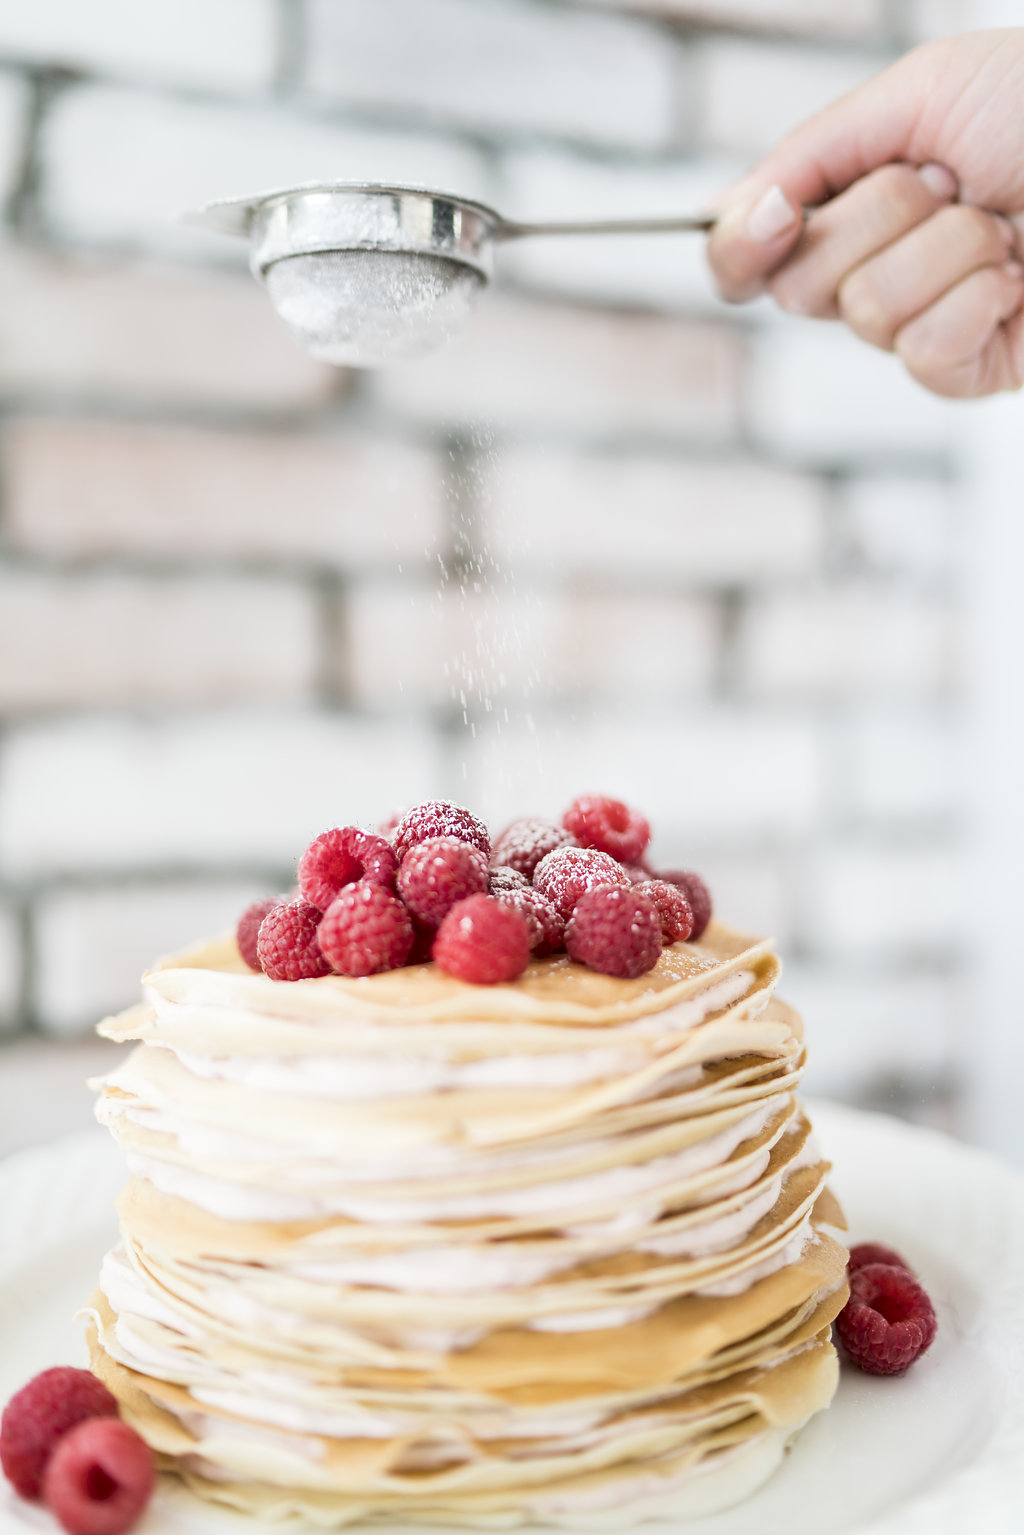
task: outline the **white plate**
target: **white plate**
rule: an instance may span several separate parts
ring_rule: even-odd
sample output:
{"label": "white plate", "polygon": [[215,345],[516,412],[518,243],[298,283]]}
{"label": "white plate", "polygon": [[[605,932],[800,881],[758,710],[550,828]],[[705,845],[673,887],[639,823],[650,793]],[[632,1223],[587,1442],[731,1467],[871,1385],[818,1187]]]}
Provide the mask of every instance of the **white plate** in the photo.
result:
{"label": "white plate", "polygon": [[[853,1240],[875,1239],[898,1247],[917,1268],[937,1306],[940,1333],[931,1351],[903,1379],[871,1378],[846,1367],[835,1403],[805,1429],[780,1471],[763,1490],[734,1511],[694,1523],[649,1525],[646,1529],[692,1535],[960,1535],[1017,1535],[1024,1529],[1024,1180],[983,1155],[936,1134],[825,1103],[810,1106],[821,1142],[836,1166],[832,1184],[847,1208]],[[91,1292],[102,1255],[116,1237],[112,1203],[123,1179],[121,1159],[107,1138],[96,1133],[23,1154],[0,1164],[0,1403],[42,1367],[83,1360],[82,1340],[71,1317]],[[216,1512],[176,1488],[161,1491],[138,1530],[144,1535],[240,1535],[247,1522],[239,1516]],[[56,1529],[45,1510],[20,1502],[4,1483],[0,1498],[0,1535]]]}

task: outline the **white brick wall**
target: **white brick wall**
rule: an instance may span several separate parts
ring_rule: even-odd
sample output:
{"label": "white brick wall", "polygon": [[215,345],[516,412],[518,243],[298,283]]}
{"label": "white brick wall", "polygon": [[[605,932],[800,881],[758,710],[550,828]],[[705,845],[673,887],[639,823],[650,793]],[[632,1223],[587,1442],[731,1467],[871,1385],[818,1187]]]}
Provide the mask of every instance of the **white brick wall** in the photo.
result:
{"label": "white brick wall", "polygon": [[936,693],[955,679],[952,616],[946,604],[925,599],[911,600],[904,593],[855,584],[809,591],[779,591],[753,600],[744,616],[738,643],[740,677],[753,692],[786,695],[814,693],[834,698],[847,694]]}
{"label": "white brick wall", "polygon": [[805,717],[690,709],[656,715],[563,710],[557,717],[536,714],[531,726],[519,718],[507,727],[496,721],[454,754],[453,779],[463,767],[467,798],[495,825],[522,814],[546,815],[562,810],[580,792],[603,792],[627,798],[647,812],[657,833],[651,854],[671,864],[704,853],[711,845],[727,851],[749,850],[751,843],[801,834],[815,827],[822,807],[824,759],[815,727]]}
{"label": "white brick wall", "polygon": [[415,707],[420,700],[451,709],[465,694],[474,715],[493,701],[498,711],[511,693],[517,708],[554,696],[595,695],[611,706],[640,696],[666,705],[710,690],[718,618],[712,602],[552,588],[519,593],[510,577],[500,590],[475,594],[383,578],[358,585],[349,599],[343,656],[349,663],[355,699],[371,707]]}
{"label": "white brick wall", "polygon": [[17,567],[0,568],[0,707],[15,710],[120,703],[200,702],[304,699],[312,695],[317,673],[317,615],[312,593],[293,582],[262,579],[149,577],[98,573],[48,572]]}
{"label": "white brick wall", "polygon": [[886,575],[898,574],[919,584],[951,574],[960,551],[957,496],[951,484],[938,480],[900,478],[870,475],[853,478],[840,486],[839,505],[847,554],[855,566]]}
{"label": "white brick wall", "polygon": [[901,847],[888,840],[866,840],[830,848],[827,856],[818,856],[805,870],[799,932],[821,953],[876,965],[910,952],[947,953],[964,929],[962,872],[953,849],[928,842]]}
{"label": "white brick wall", "polygon": [[37,65],[138,76],[196,86],[262,86],[271,83],[276,60],[276,15],[273,0],[148,0],[141,6],[130,0],[90,0],[86,6],[75,0],[31,0],[30,4],[10,3],[0,9],[0,54]]}
{"label": "white brick wall", "polygon": [[592,434],[641,432],[675,437],[728,438],[736,428],[742,348],[739,338],[723,325],[667,319],[651,315],[579,310],[553,305],[529,304],[486,294],[466,335],[437,356],[373,375],[367,385],[381,408],[417,419],[445,423],[500,423],[505,430],[567,428]]}
{"label": "white brick wall", "polygon": [[697,46],[697,88],[701,95],[700,138],[709,149],[749,157],[761,156],[794,127],[884,67],[888,60],[882,53],[854,53],[818,48],[797,49],[789,46],[738,38],[712,37]]}
{"label": "white brick wall", "polygon": [[673,127],[673,45],[670,39],[637,21],[581,16],[571,8],[525,0],[378,0],[308,0],[309,80],[313,91],[332,103],[416,110],[444,122],[457,122],[473,128],[510,128],[648,148],[664,147]]}
{"label": "white brick wall", "polygon": [[264,294],[244,276],[45,255],[29,249],[0,245],[0,387],[59,400],[83,394],[126,401],[189,405],[200,410],[212,406],[285,409],[316,405],[338,391],[338,372],[312,361],[291,341],[275,319]]}
{"label": "white brick wall", "polygon": [[48,1033],[66,1037],[92,1027],[101,1017],[137,1002],[141,975],[157,959],[208,935],[215,935],[232,928],[249,902],[275,892],[262,881],[181,882],[157,884],[133,883],[111,887],[70,888],[45,895],[37,904],[34,933],[39,952],[47,958],[39,968],[32,1002],[39,1021]]}
{"label": "white brick wall", "polygon": [[840,731],[840,746],[851,812],[860,817],[877,820],[917,822],[953,817],[962,803],[967,775],[962,724],[951,711],[936,716],[920,705],[909,713],[906,708],[876,711],[848,719]]}
{"label": "white brick wall", "polygon": [[573,454],[557,449],[513,447],[485,464],[482,504],[483,535],[503,563],[526,571],[551,570],[676,582],[680,584],[767,582],[813,574],[819,567],[824,544],[825,492],[816,480],[760,464],[634,454]]}
{"label": "white brick wall", "polygon": [[467,196],[486,197],[490,188],[484,162],[474,148],[431,133],[396,131],[336,122],[275,107],[239,109],[226,104],[159,96],[126,89],[84,86],[61,95],[48,118],[43,139],[43,204],[46,220],[63,235],[93,241],[131,242],[162,250],[203,255],[215,260],[242,262],[245,243],[198,231],[178,221],[181,214],[212,200],[308,181],[338,179],[395,181],[451,188]]}
{"label": "white brick wall", "polygon": [[240,432],[91,421],[24,419],[10,423],[1,439],[0,469],[10,539],[21,548],[58,554],[137,554],[281,561],[290,559],[343,567],[372,563],[424,562],[443,538],[445,511],[441,474],[433,455],[407,443],[352,434],[337,436],[286,431]]}
{"label": "white brick wall", "polygon": [[675,22],[746,27],[752,29],[805,31],[856,37],[870,35],[883,27],[885,22],[885,0],[777,0],[576,0],[579,4],[637,12]]}
{"label": "white brick wall", "polygon": [[393,807],[436,792],[436,750],[426,731],[414,724],[372,724],[356,719],[283,710],[219,710],[215,715],[159,716],[141,722],[93,717],[10,730],[0,751],[0,874],[33,879],[51,873],[180,866],[204,868],[290,866],[315,834],[336,822],[376,822]]}
{"label": "white brick wall", "polygon": [[22,984],[22,940],[20,924],[13,908],[5,902],[0,904],[0,1038],[17,1026]]}
{"label": "white brick wall", "polygon": [[27,139],[29,100],[29,89],[26,81],[20,76],[4,71],[0,73],[0,197],[6,198],[12,190],[20,172]]}

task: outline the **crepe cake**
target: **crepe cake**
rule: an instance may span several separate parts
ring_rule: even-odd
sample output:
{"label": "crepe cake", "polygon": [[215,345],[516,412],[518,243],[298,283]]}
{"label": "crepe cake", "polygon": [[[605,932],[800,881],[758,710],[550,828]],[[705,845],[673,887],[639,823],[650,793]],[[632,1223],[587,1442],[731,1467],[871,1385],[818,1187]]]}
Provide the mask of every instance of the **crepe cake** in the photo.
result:
{"label": "crepe cake", "polygon": [[639,980],[613,979],[558,956],[535,960],[512,984],[470,986],[425,963],[355,980],[338,975],[281,985],[245,967],[233,938],[204,944],[161,963],[146,979],[150,1001],[100,1026],[107,1039],[138,1042],[125,1063],[102,1082],[97,1112],[126,1152],[132,1178],[120,1202],[121,1242],[106,1258],[88,1315],[93,1366],[169,1470],[201,1496],[249,1514],[331,1528],[366,1519],[503,1528],[526,1522],[598,1526],[622,1518],[699,1517],[743,1499],[771,1474],[797,1430],[831,1400],[838,1379],[829,1326],[847,1298],[841,1212],[824,1184],[828,1173],[795,1094],[805,1059],[800,1017],[774,995],[780,964],[771,946],[713,923],[698,943],[673,943]]}

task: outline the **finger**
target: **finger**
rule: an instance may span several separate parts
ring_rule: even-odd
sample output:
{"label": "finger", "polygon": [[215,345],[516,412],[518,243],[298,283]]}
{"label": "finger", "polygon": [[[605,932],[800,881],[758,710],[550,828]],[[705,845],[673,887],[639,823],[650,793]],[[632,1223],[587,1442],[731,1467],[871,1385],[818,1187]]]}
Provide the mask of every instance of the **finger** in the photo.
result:
{"label": "finger", "polygon": [[838,313],[838,288],[848,272],[932,216],[956,194],[956,180],[942,167],[929,165],[918,170],[909,165],[892,164],[873,172],[815,212],[809,219],[796,250],[767,285],[781,307],[787,311],[834,319]]}
{"label": "finger", "polygon": [[790,202],[779,186],[772,186],[752,202],[743,199],[721,215],[709,238],[706,254],[721,296],[731,302],[741,302],[762,292],[766,276],[783,262],[800,238],[803,231],[803,217],[801,209]]}
{"label": "finger", "polygon": [[897,331],[916,315],[922,313],[974,271],[987,266],[998,267],[1010,259],[1014,232],[1003,218],[972,207],[958,205],[945,207],[848,273],[839,284],[838,311],[845,323],[861,338],[881,348],[891,351]]}
{"label": "finger", "polygon": [[1013,343],[1024,299],[1024,266],[1012,261],[1000,268],[988,267],[972,273],[928,309],[907,323],[897,334],[894,348],[912,375],[927,388],[940,395],[961,398],[1021,387],[1021,358]]}

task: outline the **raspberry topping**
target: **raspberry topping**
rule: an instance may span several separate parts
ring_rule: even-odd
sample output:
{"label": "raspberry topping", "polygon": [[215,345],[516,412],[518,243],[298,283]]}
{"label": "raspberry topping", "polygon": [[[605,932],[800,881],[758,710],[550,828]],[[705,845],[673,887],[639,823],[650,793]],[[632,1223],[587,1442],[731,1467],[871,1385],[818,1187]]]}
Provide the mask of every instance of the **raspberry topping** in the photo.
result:
{"label": "raspberry topping", "polygon": [[44,1499],[69,1535],[123,1535],[136,1522],[150,1500],[155,1484],[154,1460],[150,1448],[135,1430],[119,1419],[107,1417],[81,1422],[61,1440],[45,1472]]}
{"label": "raspberry topping", "polygon": [[489,834],[485,825],[466,808],[449,801],[434,800],[421,803],[407,812],[398,823],[393,833],[392,842],[399,861],[418,843],[439,838],[453,838],[470,844],[489,856],[491,847]]}
{"label": "raspberry topping", "polygon": [[508,890],[529,888],[529,880],[520,872],[508,865],[498,865],[491,867],[489,879],[489,893],[495,893]]}
{"label": "raspberry topping", "polygon": [[259,971],[261,967],[257,955],[257,944],[259,929],[265,916],[278,905],[282,904],[282,897],[272,897],[256,901],[246,908],[238,922],[236,933],[237,945],[242,958],[251,969]]}
{"label": "raspberry topping", "polygon": [[902,1374],[933,1341],[937,1326],[935,1312],[927,1293],[906,1269],[885,1263],[868,1263],[851,1274],[851,1296],[836,1320],[837,1332],[852,1362],[867,1373],[885,1375]]}
{"label": "raspberry topping", "polygon": [[487,892],[489,869],[486,854],[469,843],[451,838],[438,838],[416,844],[403,858],[398,875],[398,890],[410,912],[423,922],[436,927],[446,913],[456,902],[473,894]]}
{"label": "raspberry topping", "polygon": [[585,795],[577,798],[562,817],[562,824],[576,839],[581,846],[596,848],[623,862],[632,864],[639,863],[650,840],[650,826],[646,819],[621,801],[602,795]]}
{"label": "raspberry topping", "polygon": [[298,865],[298,883],[303,898],[324,912],[344,886],[362,879],[393,889],[398,862],[394,849],[386,839],[351,826],[331,828],[319,835],[303,853]]}
{"label": "raspberry topping", "polygon": [[693,928],[689,938],[691,942],[697,942],[704,932],[712,915],[712,900],[706,884],[699,875],[691,871],[674,870],[654,875],[656,879],[678,886],[689,901],[693,914]]}
{"label": "raspberry topping", "polygon": [[59,1440],[77,1424],[89,1418],[118,1416],[118,1404],[111,1392],[89,1371],[70,1367],[54,1367],[39,1374],[10,1399],[0,1419],[0,1467],[17,1492],[23,1497],[33,1499],[40,1495],[45,1468]]}
{"label": "raspberry topping", "polygon": [[565,944],[570,957],[606,974],[633,979],[653,968],[662,952],[662,930],[658,911],[641,886],[628,887],[603,885],[589,890],[580,896],[565,929]]}
{"label": "raspberry topping", "polygon": [[575,905],[585,891],[599,885],[611,885],[630,886],[629,877],[618,862],[607,854],[593,849],[569,847],[556,849],[544,856],[534,872],[534,887],[552,903],[563,918],[568,919]]}
{"label": "raspberry topping", "polygon": [[318,977],[329,973],[330,967],[320,948],[317,933],[322,914],[317,907],[301,899],[275,906],[262,921],[257,940],[257,957],[261,968],[272,981],[293,981]]}
{"label": "raspberry topping", "polygon": [[512,822],[499,836],[492,851],[492,864],[506,865],[520,872],[528,881],[532,879],[537,866],[544,856],[557,848],[577,845],[570,832],[552,822],[536,818],[521,818]]}
{"label": "raspberry topping", "polygon": [[879,1263],[900,1268],[913,1275],[913,1271],[908,1263],[892,1249],[876,1243],[862,1243],[850,1248],[847,1268],[850,1275],[867,1265]]}
{"label": "raspberry topping", "polygon": [[659,916],[664,944],[688,940],[693,928],[693,911],[686,897],[678,887],[665,881],[649,879],[635,884],[634,888],[639,890],[653,902]]}
{"label": "raspberry topping", "polygon": [[556,952],[564,948],[564,920],[548,899],[532,887],[502,889],[494,890],[492,885],[492,892],[498,900],[518,911],[525,919],[531,935],[531,946],[533,953],[539,957]]}
{"label": "raspberry topping", "polygon": [[414,937],[412,921],[404,904],[381,885],[364,880],[344,887],[323,916],[319,926],[319,943],[329,967],[346,976],[370,975],[397,968],[405,964],[412,950]]}
{"label": "raspberry topping", "polygon": [[525,970],[529,962],[531,949],[529,927],[523,915],[497,898],[477,893],[461,901],[451,908],[442,921],[433,946],[433,957],[439,968],[458,979],[475,984],[494,984],[513,980]]}

